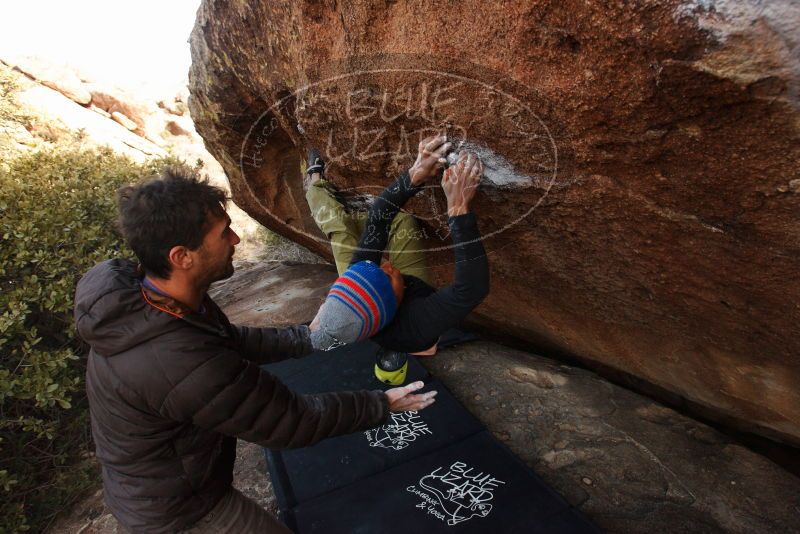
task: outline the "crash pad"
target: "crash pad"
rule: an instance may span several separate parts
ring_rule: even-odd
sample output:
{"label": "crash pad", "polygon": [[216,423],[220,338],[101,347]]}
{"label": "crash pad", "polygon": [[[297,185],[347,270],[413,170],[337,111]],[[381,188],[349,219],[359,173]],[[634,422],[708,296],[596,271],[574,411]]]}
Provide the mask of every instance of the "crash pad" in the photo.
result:
{"label": "crash pad", "polygon": [[[529,527],[534,524],[547,525],[550,518],[557,518],[560,532],[566,532],[572,515],[568,503],[543,482],[501,444],[484,431],[446,447],[292,508],[284,517],[289,525],[302,533],[401,533],[416,532],[435,533],[537,532]],[[576,521],[574,532],[595,532],[589,523]]]}
{"label": "crash pad", "polygon": [[470,414],[462,409],[460,404],[441,383],[430,381],[422,391],[437,390],[436,403],[420,412],[393,413],[385,424],[370,430],[327,439],[309,447],[285,450],[275,453],[267,451],[268,463],[274,466],[273,485],[277,479],[282,490],[279,496],[279,505],[284,508],[309,500],[456,442],[483,430],[482,424]]}
{"label": "crash pad", "polygon": [[[446,532],[450,533],[519,532],[589,533],[598,531],[581,513],[573,508],[509,450],[492,436],[453,396],[444,385],[434,379],[414,356],[409,358],[408,381],[421,380],[427,383],[423,391],[434,389],[439,392],[436,403],[422,411],[393,414],[385,424],[375,429],[327,439],[310,447],[286,450],[264,449],[282,520],[297,533],[371,533]],[[263,367],[295,391],[308,394],[335,391],[390,388],[375,378],[373,368],[378,347],[373,342],[363,342]]]}

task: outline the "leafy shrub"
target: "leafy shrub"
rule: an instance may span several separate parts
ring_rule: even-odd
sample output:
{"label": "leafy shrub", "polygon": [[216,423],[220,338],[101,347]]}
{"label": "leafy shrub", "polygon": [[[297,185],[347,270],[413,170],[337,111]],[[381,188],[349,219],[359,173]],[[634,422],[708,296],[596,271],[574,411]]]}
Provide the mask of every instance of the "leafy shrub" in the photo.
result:
{"label": "leafy shrub", "polygon": [[19,107],[16,102],[15,94],[19,88],[11,69],[4,65],[0,64],[0,123],[14,123],[27,124],[29,118]]}
{"label": "leafy shrub", "polygon": [[25,113],[16,102],[16,94],[19,88],[14,74],[8,67],[0,63],[0,163],[11,156],[16,151],[15,147],[17,143],[17,133],[31,126],[32,117]]}
{"label": "leafy shrub", "polygon": [[75,285],[81,274],[97,263],[113,256],[130,255],[115,230],[115,190],[121,185],[155,174],[170,160],[157,160],[141,166],[108,150],[98,152],[56,149],[19,156],[0,168],[0,496],[0,533],[44,529],[56,514],[97,481],[93,462],[85,461],[91,448],[83,380],[85,364],[74,336],[72,313]]}

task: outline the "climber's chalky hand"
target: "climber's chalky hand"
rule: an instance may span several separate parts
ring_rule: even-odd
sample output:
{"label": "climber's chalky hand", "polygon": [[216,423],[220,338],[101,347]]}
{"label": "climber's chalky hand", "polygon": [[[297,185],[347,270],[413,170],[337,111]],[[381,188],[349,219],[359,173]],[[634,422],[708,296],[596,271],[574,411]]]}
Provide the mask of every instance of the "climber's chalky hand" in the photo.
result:
{"label": "climber's chalky hand", "polygon": [[442,169],[446,161],[445,158],[452,144],[447,141],[446,135],[437,135],[423,139],[418,146],[418,154],[415,162],[409,170],[412,185],[417,186],[421,185],[426,181],[436,176],[439,170]]}
{"label": "climber's chalky hand", "polygon": [[446,196],[449,216],[463,215],[469,211],[469,206],[477,191],[484,169],[483,165],[479,157],[474,152],[461,151],[456,164],[446,169],[443,175],[441,184]]}

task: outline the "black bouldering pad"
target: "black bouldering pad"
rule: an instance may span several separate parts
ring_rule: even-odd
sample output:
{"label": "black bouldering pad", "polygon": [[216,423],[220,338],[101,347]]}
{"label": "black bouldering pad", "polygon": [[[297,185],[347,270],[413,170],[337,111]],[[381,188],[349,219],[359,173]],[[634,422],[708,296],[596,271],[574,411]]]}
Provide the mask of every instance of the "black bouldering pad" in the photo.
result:
{"label": "black bouldering pad", "polygon": [[[382,383],[374,376],[374,368],[378,346],[370,340],[340,347],[326,352],[320,351],[299,359],[290,359],[261,367],[274,375],[290,388],[300,393],[317,393],[333,391],[344,391],[366,389],[386,389],[393,387]],[[406,383],[418,380],[428,381],[430,375],[414,356],[409,356],[409,364]]]}
{"label": "black bouldering pad", "polygon": [[267,452],[274,486],[281,488],[278,497],[279,508],[287,508],[348,485],[459,441],[483,430],[481,423],[465,410],[446,388],[440,383],[431,380],[422,391],[437,390],[436,403],[420,412],[408,412],[392,414],[390,420],[384,425],[375,429],[327,439],[309,447]]}
{"label": "black bouldering pad", "polygon": [[[456,532],[460,533],[507,532],[590,533],[599,531],[578,511],[573,509],[529,468],[489,434],[471,414],[440,384],[433,379],[414,357],[409,357],[408,381],[421,380],[427,382],[424,391],[438,389],[437,403],[417,414],[395,414],[391,426],[328,439],[308,448],[278,451],[265,450],[282,521],[298,533],[361,533]],[[263,367],[295,391],[302,393],[390,388],[376,379],[373,370],[378,346],[371,342],[365,342]],[[423,422],[429,432],[421,430]]]}
{"label": "black bouldering pad", "polygon": [[[450,446],[323,496],[301,504],[283,515],[288,525],[300,533],[359,533],[406,534],[410,532],[485,533],[550,532],[548,520],[552,518],[559,532],[571,532],[561,527],[576,526],[575,532],[598,532],[590,523],[569,523],[570,517],[583,518],[502,445],[484,431]],[[542,530],[532,529],[532,525],[544,525]]]}

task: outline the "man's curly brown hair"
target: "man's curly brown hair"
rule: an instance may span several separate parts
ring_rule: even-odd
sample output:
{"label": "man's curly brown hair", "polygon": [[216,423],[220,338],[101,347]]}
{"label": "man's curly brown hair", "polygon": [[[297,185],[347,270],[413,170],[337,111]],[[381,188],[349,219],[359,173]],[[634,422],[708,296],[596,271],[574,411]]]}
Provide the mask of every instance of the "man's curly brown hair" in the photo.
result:
{"label": "man's curly brown hair", "polygon": [[210,184],[207,179],[188,167],[180,166],[171,166],[164,169],[160,176],[140,184],[120,188],[117,192],[119,212],[118,226],[123,236],[147,273],[162,279],[168,279],[172,270],[167,256],[173,246],[184,246],[193,251],[201,246],[205,235],[213,224],[214,220],[225,216],[225,207],[228,199],[224,190]]}

